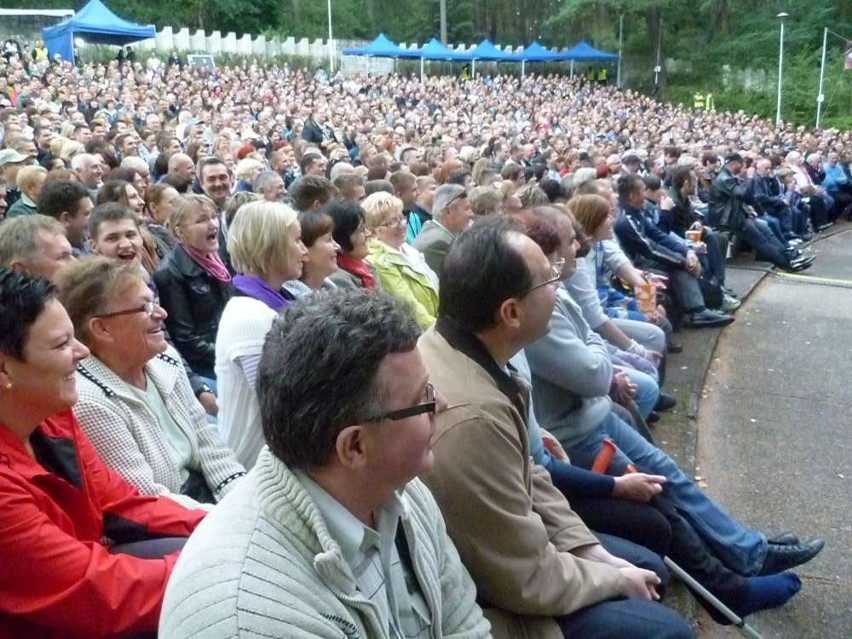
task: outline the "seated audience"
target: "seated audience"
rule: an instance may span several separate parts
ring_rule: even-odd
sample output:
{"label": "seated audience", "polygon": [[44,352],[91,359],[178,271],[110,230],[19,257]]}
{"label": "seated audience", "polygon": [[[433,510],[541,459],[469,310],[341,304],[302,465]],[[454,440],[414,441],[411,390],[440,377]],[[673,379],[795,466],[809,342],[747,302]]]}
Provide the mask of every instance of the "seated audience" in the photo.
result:
{"label": "seated audience", "polygon": [[91,350],[91,355],[77,365],[77,375],[81,396],[74,410],[81,426],[105,462],[144,494],[167,496],[186,505],[214,504],[230,491],[245,471],[219,437],[214,427],[208,425],[201,405],[196,401],[184,368],[176,351],[167,344],[163,329],[164,311],[156,302],[136,264],[123,264],[107,258],[92,257],[70,266],[57,275],[59,294],[81,340]]}
{"label": "seated audience", "polygon": [[65,229],[62,224],[53,218],[37,214],[30,216],[23,216],[5,221],[0,226],[0,267],[52,280],[56,272],[74,261],[73,250],[65,235]]}
{"label": "seated audience", "polygon": [[232,292],[231,276],[219,255],[219,219],[213,202],[204,195],[190,195],[179,198],[169,219],[169,224],[178,241],[177,247],[160,263],[154,277],[163,307],[167,312],[166,325],[177,349],[197,373],[214,383],[215,340],[219,319]]}
{"label": "seated audience", "polygon": [[438,278],[417,250],[405,243],[405,235],[407,222],[402,212],[402,202],[390,193],[378,192],[367,197],[362,204],[366,214],[366,226],[371,235],[368,241],[368,255],[365,261],[377,271],[382,288],[410,304],[419,325],[425,329],[434,324],[438,305]]}
{"label": "seated audience", "polygon": [[[547,471],[531,462],[527,433],[529,388],[509,369],[509,360],[527,344],[547,331],[560,277],[537,245],[502,218],[484,219],[457,237],[445,261],[438,323],[421,337],[419,346],[430,381],[447,394],[447,410],[437,415],[433,451],[435,463],[423,477],[444,513],[448,531],[472,577],[495,637],[646,637],[655,639],[693,636],[685,620],[656,601],[665,571],[660,560],[650,552],[617,538],[592,535],[550,480]],[[609,550],[638,561],[654,570],[637,567]]]}
{"label": "seated audience", "polygon": [[268,202],[252,202],[242,206],[235,216],[229,230],[228,247],[237,275],[233,276],[234,295],[227,303],[220,319],[215,344],[216,362],[215,371],[219,387],[219,404],[218,425],[221,436],[248,470],[253,466],[264,443],[260,421],[260,411],[255,390],[257,369],[264,340],[275,317],[290,301],[281,293],[284,281],[299,279],[307,251],[301,240],[300,225],[295,212],[284,204]]}
{"label": "seated audience", "polygon": [[422,229],[412,245],[423,254],[427,264],[440,277],[443,260],[446,255],[453,240],[459,233],[469,226],[473,218],[473,214],[467,192],[464,187],[456,184],[444,184],[436,189],[432,210],[433,219],[424,224]]}
{"label": "seated audience", "polygon": [[87,252],[86,244],[87,238],[87,219],[93,207],[92,201],[87,190],[79,182],[61,181],[51,181],[45,185],[41,192],[38,203],[38,212],[56,219],[65,226],[66,236],[71,245],[74,253],[77,257]]}
{"label": "seated audience", "polygon": [[21,197],[9,206],[5,216],[8,220],[19,216],[32,215],[38,212],[37,203],[48,173],[46,169],[40,166],[25,166],[17,172],[16,184]]}
{"label": "seated audience", "polygon": [[[257,636],[460,637],[475,639],[492,636],[476,600],[477,591],[444,528],[442,515],[430,493],[416,477],[433,465],[431,446],[435,416],[445,408],[444,400],[430,382],[417,348],[418,325],[400,302],[381,292],[351,290],[304,298],[289,307],[274,323],[265,344],[257,379],[263,429],[268,443],[248,479],[209,515],[209,524],[191,538],[168,585],[159,631],[160,639],[231,637],[238,632]],[[335,388],[334,401],[329,401],[328,388]]]}
{"label": "seated audience", "polygon": [[302,260],[302,272],[299,279],[285,282],[284,288],[297,298],[324,288],[334,288],[335,284],[327,279],[338,269],[337,262],[337,256],[340,248],[333,237],[334,222],[330,216],[321,210],[299,213],[299,220],[302,244],[308,250]]}
{"label": "seated audience", "polygon": [[198,510],[188,510],[168,499],[144,497],[105,463],[80,428],[71,409],[78,398],[74,368],[90,351],[75,338],[73,326],[49,282],[5,269],[0,269],[0,456],[6,461],[0,465],[0,523],[4,532],[0,552],[0,634],[13,638],[152,636],[157,627],[164,591],[181,547],[206,513]]}
{"label": "seated audience", "polygon": [[346,201],[331,202],[324,210],[334,220],[333,238],[340,248],[337,257],[338,269],[328,277],[337,287],[352,288],[381,288],[378,276],[374,268],[364,261],[368,254],[368,233],[365,223],[365,213],[360,204]]}

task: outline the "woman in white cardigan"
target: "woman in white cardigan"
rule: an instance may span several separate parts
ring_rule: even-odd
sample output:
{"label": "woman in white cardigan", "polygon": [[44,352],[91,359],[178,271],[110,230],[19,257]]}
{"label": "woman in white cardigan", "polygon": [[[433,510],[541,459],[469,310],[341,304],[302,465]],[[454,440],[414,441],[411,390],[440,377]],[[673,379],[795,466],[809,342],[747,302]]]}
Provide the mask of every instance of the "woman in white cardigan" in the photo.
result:
{"label": "woman in white cardigan", "polygon": [[195,398],[179,356],[166,342],[163,329],[166,312],[158,305],[137,266],[101,257],[91,257],[65,268],[56,278],[60,299],[72,320],[77,338],[90,349],[91,355],[78,365],[76,372],[79,398],[74,410],[82,428],[104,461],[143,494],[168,496],[189,507],[216,503],[236,485],[246,473],[230,449],[223,443],[215,429],[207,424],[203,408]]}
{"label": "woman in white cardigan", "polygon": [[260,451],[265,443],[262,432],[255,383],[258,362],[265,339],[275,317],[289,302],[282,292],[283,282],[300,278],[307,250],[301,240],[301,228],[295,212],[286,205],[274,202],[257,201],[242,205],[229,226],[228,251],[237,273],[233,280],[235,293],[226,306],[220,320],[216,342],[215,370],[219,388],[219,404],[218,425],[221,436],[235,452],[239,461],[247,468],[253,467]]}

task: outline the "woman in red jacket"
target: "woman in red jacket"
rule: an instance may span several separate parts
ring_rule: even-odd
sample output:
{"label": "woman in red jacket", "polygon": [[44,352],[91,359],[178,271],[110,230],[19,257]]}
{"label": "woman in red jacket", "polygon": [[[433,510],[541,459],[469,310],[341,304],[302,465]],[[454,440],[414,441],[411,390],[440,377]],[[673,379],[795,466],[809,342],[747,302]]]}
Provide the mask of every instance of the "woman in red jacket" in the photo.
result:
{"label": "woman in red jacket", "polygon": [[0,551],[0,637],[101,637],[155,632],[164,590],[182,544],[204,515],[204,511],[188,510],[166,498],[143,497],[103,463],[81,431],[70,408],[76,402],[75,367],[89,352],[75,337],[71,322],[48,281],[0,269],[0,530],[4,531]]}

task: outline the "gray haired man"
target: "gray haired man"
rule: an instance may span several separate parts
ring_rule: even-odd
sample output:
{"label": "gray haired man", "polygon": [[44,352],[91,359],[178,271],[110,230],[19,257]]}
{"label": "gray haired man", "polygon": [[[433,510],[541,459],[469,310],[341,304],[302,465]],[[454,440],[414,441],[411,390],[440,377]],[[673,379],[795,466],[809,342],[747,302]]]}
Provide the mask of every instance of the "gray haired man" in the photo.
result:
{"label": "gray haired man", "polygon": [[461,185],[445,184],[436,189],[432,210],[433,219],[426,222],[412,245],[422,252],[428,265],[440,278],[443,262],[455,237],[470,225],[473,218],[473,214],[467,192]]}

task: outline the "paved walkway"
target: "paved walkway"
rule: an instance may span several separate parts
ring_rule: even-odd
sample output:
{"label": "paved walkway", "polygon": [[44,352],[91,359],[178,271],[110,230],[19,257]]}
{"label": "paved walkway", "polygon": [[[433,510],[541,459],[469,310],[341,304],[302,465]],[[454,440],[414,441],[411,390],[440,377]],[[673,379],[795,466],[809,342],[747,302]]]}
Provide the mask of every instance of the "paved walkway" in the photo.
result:
{"label": "paved walkway", "polygon": [[[798,570],[804,589],[785,607],[751,616],[747,621],[767,639],[852,639],[852,431],[852,226],[847,224],[810,246],[819,256],[814,266],[803,274],[789,275],[768,270],[765,266],[748,261],[729,268],[729,286],[747,296],[734,324],[720,331],[684,331],[680,336],[686,348],[683,354],[670,357],[668,386],[680,399],[678,410],[664,419],[657,432],[658,440],[711,496],[740,519],[770,534],[790,529],[804,538],[825,537],[827,547],[817,559]],[[675,589],[673,605],[693,619],[701,639],[739,638],[737,630],[718,626],[685,595]]]}

